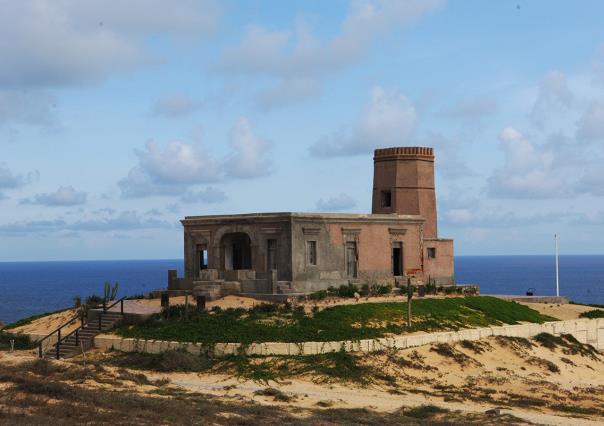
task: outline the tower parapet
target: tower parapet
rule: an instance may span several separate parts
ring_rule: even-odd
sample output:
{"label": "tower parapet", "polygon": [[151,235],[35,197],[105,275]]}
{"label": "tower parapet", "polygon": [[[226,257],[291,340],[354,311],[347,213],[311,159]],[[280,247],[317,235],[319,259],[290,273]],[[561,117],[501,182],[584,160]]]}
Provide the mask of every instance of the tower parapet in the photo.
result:
{"label": "tower parapet", "polygon": [[426,220],[424,227],[424,234],[426,238],[437,238],[437,219],[434,168],[434,152],[432,147],[393,147],[391,148],[376,149],[374,153],[374,174],[372,208],[372,214],[401,214],[422,215]]}

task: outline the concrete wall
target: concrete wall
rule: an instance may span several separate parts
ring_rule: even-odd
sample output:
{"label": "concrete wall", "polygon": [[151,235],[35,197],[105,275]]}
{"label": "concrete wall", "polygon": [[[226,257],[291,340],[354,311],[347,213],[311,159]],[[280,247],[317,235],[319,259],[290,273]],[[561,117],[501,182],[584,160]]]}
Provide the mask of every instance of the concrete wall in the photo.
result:
{"label": "concrete wall", "polygon": [[[421,230],[423,219],[416,217],[402,217],[391,215],[385,215],[381,217],[359,215],[359,217],[347,220],[335,217],[305,217],[295,218],[292,224],[293,278],[293,286],[299,291],[314,291],[326,288],[331,285],[339,285],[355,279],[362,283],[387,283],[394,284],[394,277],[392,273],[392,242],[403,242],[403,268],[405,273],[414,274],[422,270],[422,253]],[[357,265],[358,272],[356,278],[347,276],[345,254],[347,242],[356,242],[358,258]],[[317,249],[317,265],[310,265],[307,257],[306,246],[308,241],[315,241]]]}
{"label": "concrete wall", "polygon": [[[426,283],[428,278],[432,278],[436,283],[438,285],[448,285],[454,283],[454,249],[453,240],[445,239],[424,239],[424,278]],[[432,248],[436,249],[436,258],[430,258],[428,255],[428,248]]]}
{"label": "concrete wall", "polygon": [[[457,331],[432,333],[353,341],[285,343],[278,342],[256,343],[246,346],[236,343],[218,343],[211,348],[212,353],[216,356],[223,356],[241,353],[249,355],[313,355],[344,350],[348,352],[372,352],[387,349],[402,349],[436,343],[453,343],[465,340],[478,340],[493,336],[504,336],[529,338],[543,332],[555,335],[566,334],[572,334],[579,342],[590,344],[600,351],[604,351],[604,319],[580,319],[536,324],[526,324],[468,329]],[[100,349],[113,349],[129,352],[137,351],[152,353],[159,353],[164,351],[180,349],[196,354],[205,353],[210,350],[207,345],[195,343],[172,342],[122,338],[110,335],[98,335],[95,339],[95,346]]]}
{"label": "concrete wall", "polygon": [[251,240],[251,269],[260,272],[267,272],[267,239],[277,239],[277,262],[278,280],[291,281],[291,234],[290,225],[291,221],[289,216],[276,214],[271,215],[255,214],[254,215],[210,216],[187,218],[182,221],[184,228],[184,246],[185,278],[195,278],[199,277],[198,255],[197,246],[206,245],[208,249],[208,268],[217,270],[223,274],[225,262],[224,256],[223,235],[233,233],[245,233]]}

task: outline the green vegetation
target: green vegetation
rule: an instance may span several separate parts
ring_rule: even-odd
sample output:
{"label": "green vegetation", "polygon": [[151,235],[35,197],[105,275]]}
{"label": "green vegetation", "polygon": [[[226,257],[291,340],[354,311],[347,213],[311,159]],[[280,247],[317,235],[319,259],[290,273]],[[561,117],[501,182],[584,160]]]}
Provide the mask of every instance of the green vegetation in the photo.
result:
{"label": "green vegetation", "polygon": [[300,307],[292,310],[291,306],[280,306],[272,304],[263,304],[247,310],[241,308],[224,310],[216,309],[209,312],[191,312],[186,316],[179,313],[182,308],[172,307],[168,319],[157,316],[144,324],[132,326],[122,325],[115,330],[117,334],[127,337],[161,340],[196,342],[211,344],[219,342],[236,342],[245,343],[277,341],[281,342],[332,341],[380,338],[390,333],[399,334],[414,331],[454,330],[466,327],[477,327],[525,322],[541,323],[554,318],[542,315],[524,305],[491,297],[464,297],[466,298],[423,299],[412,302],[413,322],[411,328],[406,327],[407,302],[365,303],[334,306],[308,314]]}
{"label": "green vegetation", "polygon": [[404,411],[406,416],[420,419],[424,419],[432,417],[437,414],[448,412],[449,410],[433,405],[423,405],[416,407]]}
{"label": "green vegetation", "polygon": [[562,334],[559,336],[555,336],[548,333],[540,333],[532,338],[542,346],[553,350],[557,348],[561,348],[562,352],[567,355],[573,355],[577,354],[597,360],[600,358],[597,350],[593,346],[579,342],[572,334]]}
{"label": "green vegetation", "polygon": [[338,352],[309,356],[252,357],[237,355],[220,358],[212,358],[206,355],[196,355],[183,351],[175,351],[171,350],[158,354],[151,354],[138,352],[126,353],[112,353],[103,363],[123,368],[167,372],[207,372],[212,371],[220,373],[233,374],[238,377],[264,383],[271,381],[278,381],[304,375],[311,375],[318,381],[329,381],[352,382],[362,384],[366,384],[377,379],[384,379],[381,374],[376,375],[376,371],[367,366],[360,363],[357,356],[342,351]]}
{"label": "green vegetation", "polygon": [[600,309],[594,309],[596,310],[592,310],[584,312],[579,315],[579,317],[584,318],[594,319],[597,318],[604,318],[604,310]]}
{"label": "green vegetation", "polygon": [[590,415],[602,413],[602,410],[598,410],[597,408],[587,407],[583,407],[575,405],[561,404],[557,404],[550,407],[555,410],[571,413]]}
{"label": "green vegetation", "polygon": [[580,303],[572,301],[569,301],[569,304],[587,306],[596,308],[600,308],[604,309],[604,305],[602,304],[588,304]]}
{"label": "green vegetation", "polygon": [[0,331],[0,350],[11,350],[11,340],[13,341],[15,350],[21,350],[30,349],[36,346],[32,343],[28,335],[21,334],[15,333],[11,333],[3,331]]}

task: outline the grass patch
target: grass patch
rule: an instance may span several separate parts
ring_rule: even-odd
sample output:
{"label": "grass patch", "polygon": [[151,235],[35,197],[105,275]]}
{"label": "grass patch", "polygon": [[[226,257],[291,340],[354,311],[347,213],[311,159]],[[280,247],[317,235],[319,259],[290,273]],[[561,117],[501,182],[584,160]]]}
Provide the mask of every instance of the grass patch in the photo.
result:
{"label": "grass patch", "polygon": [[109,359],[109,364],[124,368],[148,370],[162,372],[201,372],[208,371],[214,364],[212,360],[205,356],[191,354],[184,351],[171,350],[156,354],[137,352],[119,353]]}
{"label": "grass patch", "polygon": [[593,346],[579,342],[572,334],[563,334],[559,336],[555,336],[548,333],[541,333],[533,337],[533,339],[543,346],[551,350],[555,350],[557,348],[561,348],[562,352],[567,355],[574,355],[578,354],[595,360],[599,360],[598,351]]}
{"label": "grass patch", "polygon": [[143,370],[163,372],[211,372],[231,374],[241,378],[263,383],[276,382],[290,378],[306,375],[313,377],[316,382],[330,382],[334,381],[366,384],[376,380],[384,380],[388,381],[383,373],[364,364],[359,356],[341,351],[319,355],[301,356],[286,356],[264,357],[235,355],[221,358],[213,358],[203,355],[196,355],[179,351],[168,351],[158,354],[113,352],[107,355],[99,363],[137,370]]}
{"label": "grass patch", "polygon": [[280,390],[272,387],[267,388],[258,390],[253,393],[256,395],[266,396],[273,397],[274,401],[286,402],[290,402],[293,398]]}
{"label": "grass patch", "polygon": [[20,350],[32,349],[37,345],[33,342],[32,342],[28,335],[23,334],[0,331],[0,350],[11,350],[11,340],[14,341],[14,350]]}
{"label": "grass patch", "polygon": [[421,419],[425,419],[430,418],[438,414],[444,413],[449,411],[449,410],[433,405],[420,405],[422,406],[415,407],[404,411],[406,416]]}
{"label": "grass patch", "polygon": [[431,352],[435,352],[443,357],[452,359],[455,362],[462,366],[468,365],[472,363],[477,364],[477,361],[463,353],[457,350],[452,346],[448,344],[444,343],[434,344],[430,349]]}
{"label": "grass patch", "polygon": [[604,310],[600,309],[596,309],[588,311],[587,311],[580,314],[579,317],[584,318],[592,319],[599,318],[604,318]]}
{"label": "grass patch", "polygon": [[407,302],[369,303],[333,306],[308,315],[301,309],[294,310],[270,305],[264,309],[261,305],[247,311],[241,308],[192,313],[188,319],[176,315],[167,320],[157,316],[145,324],[131,326],[125,325],[117,326],[116,333],[124,337],[177,341],[197,342],[210,344],[220,342],[244,343],[276,341],[281,342],[331,341],[381,338],[388,334],[400,334],[413,331],[455,330],[466,327],[477,327],[525,322],[541,323],[553,319],[518,303],[490,297],[461,297],[457,298],[415,300],[412,304],[413,320],[411,328],[406,327],[407,313]]}
{"label": "grass patch", "polygon": [[601,413],[603,411],[596,408],[588,407],[582,407],[574,405],[562,404],[557,404],[549,407],[555,410],[570,413],[589,415],[592,415]]}

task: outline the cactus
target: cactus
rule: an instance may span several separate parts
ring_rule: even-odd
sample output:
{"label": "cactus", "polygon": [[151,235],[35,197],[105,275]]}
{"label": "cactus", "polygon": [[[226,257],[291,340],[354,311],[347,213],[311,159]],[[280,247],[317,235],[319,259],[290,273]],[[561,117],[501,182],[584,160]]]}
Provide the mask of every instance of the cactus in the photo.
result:
{"label": "cactus", "polygon": [[117,295],[119,285],[120,284],[116,281],[114,286],[111,289],[111,293],[110,300],[115,300]]}
{"label": "cactus", "polygon": [[110,283],[106,281],[105,280],[104,287],[104,295],[103,299],[105,302],[109,300],[110,294]]}

